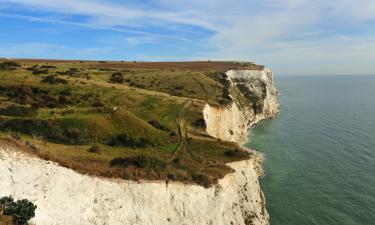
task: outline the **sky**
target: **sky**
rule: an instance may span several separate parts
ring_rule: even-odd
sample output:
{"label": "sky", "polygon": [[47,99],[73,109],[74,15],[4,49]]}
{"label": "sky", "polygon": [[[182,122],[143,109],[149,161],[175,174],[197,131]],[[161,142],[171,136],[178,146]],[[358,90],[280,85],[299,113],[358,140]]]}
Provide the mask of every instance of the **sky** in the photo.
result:
{"label": "sky", "polygon": [[272,68],[276,74],[287,75],[375,74],[375,0],[203,0],[47,0],[0,0],[0,57],[13,58],[34,58],[151,61],[231,60],[250,61]]}

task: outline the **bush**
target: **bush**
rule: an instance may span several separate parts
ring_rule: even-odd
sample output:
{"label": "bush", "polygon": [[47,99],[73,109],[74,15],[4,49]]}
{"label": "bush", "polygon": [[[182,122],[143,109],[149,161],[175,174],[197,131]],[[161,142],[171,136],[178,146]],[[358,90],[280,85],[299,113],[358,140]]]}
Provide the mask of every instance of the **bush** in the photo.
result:
{"label": "bush", "polygon": [[154,119],[151,120],[147,122],[149,123],[149,124],[155,128],[161,130],[169,132],[170,130],[170,129],[161,124],[158,120]]}
{"label": "bush", "polygon": [[7,215],[12,216],[14,223],[24,225],[22,224],[26,224],[29,220],[35,216],[35,211],[37,207],[31,202],[26,199],[19,200],[15,202],[12,196],[5,196],[7,197],[2,197],[0,200],[0,205],[3,211],[3,214]]}
{"label": "bush", "polygon": [[200,128],[206,128],[206,123],[204,119],[202,118],[200,118],[195,121],[193,123],[194,126]]}
{"label": "bush", "polygon": [[70,127],[71,128],[67,128],[64,132],[64,135],[69,138],[72,139],[77,140],[80,135],[81,131],[79,129]]}
{"label": "bush", "polygon": [[110,79],[108,80],[112,83],[123,83],[124,81],[124,79],[122,73],[118,72],[116,72],[112,74]]}
{"label": "bush", "polygon": [[228,150],[224,152],[224,155],[230,157],[244,157],[248,156],[248,153],[245,151],[236,149],[234,150]]}
{"label": "bush", "polygon": [[3,108],[0,109],[0,115],[10,116],[19,117],[32,117],[37,115],[37,109],[30,107],[15,105],[10,105],[9,107]]}
{"label": "bush", "polygon": [[120,134],[115,137],[109,142],[109,145],[114,146],[121,146],[135,148],[143,148],[155,145],[148,139],[143,137],[138,139],[132,137],[126,134]]}
{"label": "bush", "polygon": [[110,166],[114,166],[125,167],[133,166],[139,168],[144,168],[161,169],[166,167],[166,163],[158,159],[140,155],[141,156],[137,156],[125,157],[126,158],[121,157],[115,158],[110,161]]}
{"label": "bush", "polygon": [[204,174],[198,173],[193,173],[191,176],[194,182],[207,188],[212,184],[212,182],[211,178]]}
{"label": "bush", "polygon": [[102,149],[98,146],[93,146],[91,147],[87,150],[87,151],[91,153],[93,153],[100,154],[101,150]]}
{"label": "bush", "polygon": [[56,69],[56,67],[51,65],[41,65],[40,68],[45,69]]}
{"label": "bush", "polygon": [[102,107],[106,106],[102,103],[103,102],[97,101],[93,103],[92,106],[93,107]]}
{"label": "bush", "polygon": [[62,78],[60,78],[55,75],[50,75],[42,79],[41,83],[42,81],[42,83],[57,84],[61,83],[62,84],[67,84],[68,82],[68,81]]}
{"label": "bush", "polygon": [[62,72],[60,71],[56,72],[57,74],[62,75],[72,76],[76,76],[76,74],[78,71],[78,69],[76,68],[71,68],[67,70]]}
{"label": "bush", "polygon": [[17,68],[17,67],[21,67],[21,65],[15,62],[9,62],[11,61],[7,62],[9,61],[0,63],[0,70],[13,70]]}
{"label": "bush", "polygon": [[39,69],[35,67],[32,67],[31,70],[33,75],[48,74],[49,70],[48,72],[48,69]]}

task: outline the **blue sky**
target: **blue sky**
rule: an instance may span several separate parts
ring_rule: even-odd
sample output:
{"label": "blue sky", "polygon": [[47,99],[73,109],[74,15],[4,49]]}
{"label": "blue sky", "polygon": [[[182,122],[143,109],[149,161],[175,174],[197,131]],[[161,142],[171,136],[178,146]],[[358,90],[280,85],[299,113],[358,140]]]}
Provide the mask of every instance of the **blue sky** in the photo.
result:
{"label": "blue sky", "polygon": [[375,74],[375,0],[233,0],[229,1],[213,0],[137,0],[48,0],[0,0],[0,57],[74,59],[121,60],[166,61],[195,60],[235,60],[254,61],[272,68],[279,75],[293,74],[297,75],[310,74]]}

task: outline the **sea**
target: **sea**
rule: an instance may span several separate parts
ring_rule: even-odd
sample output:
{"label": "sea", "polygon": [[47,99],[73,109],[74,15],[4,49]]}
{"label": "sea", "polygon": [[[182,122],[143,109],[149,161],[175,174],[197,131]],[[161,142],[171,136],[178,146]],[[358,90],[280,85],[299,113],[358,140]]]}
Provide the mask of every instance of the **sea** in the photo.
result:
{"label": "sea", "polygon": [[266,120],[257,125],[251,130],[247,146],[258,150],[264,154],[264,166],[265,175],[261,180],[261,185],[266,198],[266,206],[269,213],[271,225],[375,225],[375,76],[280,76],[275,78],[275,84],[278,90],[281,107],[280,114],[274,119]]}

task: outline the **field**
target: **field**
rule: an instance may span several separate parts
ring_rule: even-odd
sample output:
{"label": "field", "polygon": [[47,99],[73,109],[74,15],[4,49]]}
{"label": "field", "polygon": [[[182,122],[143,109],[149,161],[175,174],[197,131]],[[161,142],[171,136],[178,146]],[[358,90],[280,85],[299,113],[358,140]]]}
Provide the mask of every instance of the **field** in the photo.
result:
{"label": "field", "polygon": [[249,154],[241,150],[237,144],[220,141],[206,135],[204,121],[202,117],[202,109],[207,102],[213,105],[226,105],[230,100],[221,76],[224,71],[230,69],[258,69],[262,67],[251,63],[229,62],[173,62],[167,63],[83,61],[29,60],[1,60],[0,65],[0,130],[3,141],[11,141],[24,146],[29,152],[47,160],[51,160],[85,174],[136,180],[142,179],[155,180],[173,180],[188,183],[195,183],[208,187],[231,170],[225,163],[248,158]]}

